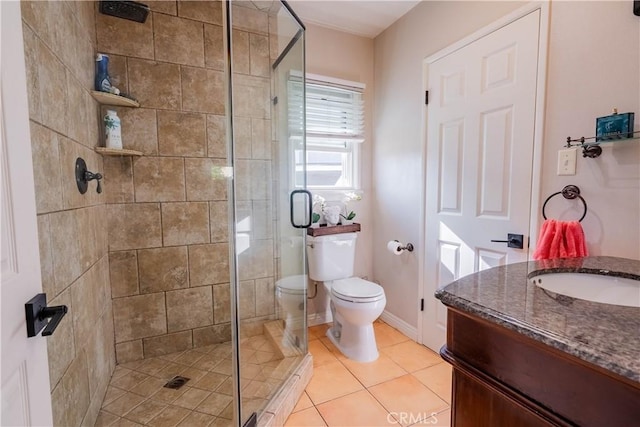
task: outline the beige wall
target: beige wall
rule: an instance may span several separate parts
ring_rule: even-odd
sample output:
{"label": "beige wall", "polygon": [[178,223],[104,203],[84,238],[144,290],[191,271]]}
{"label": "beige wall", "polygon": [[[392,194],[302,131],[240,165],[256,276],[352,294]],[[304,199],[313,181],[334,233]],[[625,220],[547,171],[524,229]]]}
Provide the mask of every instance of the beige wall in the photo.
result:
{"label": "beige wall", "polygon": [[[603,146],[603,155],[596,159],[583,158],[579,149],[576,176],[556,176],[557,152],[567,137],[593,136],[595,132],[595,118],[611,114],[612,108],[617,107],[620,112],[635,112],[635,129],[640,131],[640,18],[632,14],[630,3],[623,1],[603,2],[559,2],[552,3],[548,68],[547,101],[546,105],[541,200],[568,184],[578,184],[589,207],[588,214],[582,223],[586,236],[590,255],[606,255],[640,259],[640,141]],[[562,218],[575,218],[582,213],[580,204],[574,210],[562,213]],[[550,213],[560,215],[563,203],[558,203]]]}
{"label": "beige wall", "polygon": [[[371,163],[373,148],[373,112],[374,90],[373,61],[373,40],[368,38],[328,29],[307,23],[306,28],[306,72],[363,83],[367,86],[364,93],[365,107],[365,141],[361,147],[361,171],[360,182],[363,193],[361,201],[349,202],[348,209],[357,213],[356,221],[362,224],[362,230],[358,235],[355,268],[355,276],[372,278],[373,219],[376,214],[372,210],[373,194],[371,172]],[[309,314],[322,313],[327,309],[327,299],[322,286],[320,286],[318,297],[309,301]],[[320,193],[328,200],[342,200],[344,193]]]}
{"label": "beige wall", "polygon": [[[516,4],[505,2],[422,2],[375,39],[375,83],[373,177],[374,197],[372,209],[375,213],[373,249],[373,277],[384,287],[387,300],[386,310],[412,326],[417,327],[418,317],[418,276],[420,257],[424,255],[420,243],[421,201],[424,189],[422,164],[423,146],[422,128],[424,95],[422,83],[423,59],[516,8]],[[385,242],[393,239],[415,243],[417,250],[397,257],[385,250]]]}
{"label": "beige wall", "polygon": [[113,322],[109,289],[108,249],[105,202],[105,193],[97,194],[95,181],[90,183],[88,192],[82,195],[77,190],[75,180],[75,161],[77,157],[85,158],[89,170],[100,173],[103,169],[102,158],[92,150],[98,135],[98,106],[89,93],[93,86],[95,35],[93,4],[84,2],[22,2],[23,27],[36,198],[43,289],[49,300],[49,305],[67,305],[69,311],[53,335],[47,338],[54,425],[74,426],[94,424],[115,363]]}
{"label": "beige wall", "polygon": [[[578,176],[557,177],[555,173],[557,153],[567,136],[591,136],[595,127],[595,117],[607,115],[614,105],[622,112],[640,111],[639,88],[640,63],[639,20],[632,14],[629,2],[553,2],[551,8],[551,20],[546,110],[542,166],[541,199],[570,183],[579,185],[589,205],[589,213],[583,224],[591,253],[640,258],[638,214],[640,206],[640,143],[604,148],[604,155],[598,159],[578,159]],[[375,214],[373,266],[375,278],[385,287],[388,311],[416,328],[418,320],[419,257],[424,256],[421,249],[401,257],[393,257],[381,247],[390,238],[418,242],[421,217],[419,204],[424,190],[421,160],[424,142],[421,134],[423,105],[422,66],[423,59],[519,7],[523,3],[501,2],[423,2],[375,39],[375,66],[376,92],[373,166],[375,195],[373,207]],[[569,211],[562,217],[571,218],[577,213]]]}

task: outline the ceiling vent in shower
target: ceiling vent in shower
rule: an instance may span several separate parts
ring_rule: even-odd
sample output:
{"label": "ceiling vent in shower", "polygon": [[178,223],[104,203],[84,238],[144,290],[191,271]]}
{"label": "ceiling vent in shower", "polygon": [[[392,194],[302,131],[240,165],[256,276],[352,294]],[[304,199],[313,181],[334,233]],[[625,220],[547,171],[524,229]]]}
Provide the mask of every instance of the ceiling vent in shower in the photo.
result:
{"label": "ceiling vent in shower", "polygon": [[147,5],[133,1],[116,1],[113,0],[109,1],[100,1],[100,13],[138,22],[143,23],[145,22],[149,12],[149,8]]}

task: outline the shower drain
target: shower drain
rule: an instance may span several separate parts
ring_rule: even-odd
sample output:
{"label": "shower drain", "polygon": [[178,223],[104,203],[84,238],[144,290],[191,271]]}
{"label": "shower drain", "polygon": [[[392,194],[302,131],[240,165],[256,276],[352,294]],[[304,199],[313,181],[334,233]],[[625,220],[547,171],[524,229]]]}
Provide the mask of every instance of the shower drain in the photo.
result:
{"label": "shower drain", "polygon": [[175,376],[175,377],[168,381],[164,386],[166,388],[174,389],[178,389],[180,388],[187,383],[190,379],[185,377],[179,376]]}

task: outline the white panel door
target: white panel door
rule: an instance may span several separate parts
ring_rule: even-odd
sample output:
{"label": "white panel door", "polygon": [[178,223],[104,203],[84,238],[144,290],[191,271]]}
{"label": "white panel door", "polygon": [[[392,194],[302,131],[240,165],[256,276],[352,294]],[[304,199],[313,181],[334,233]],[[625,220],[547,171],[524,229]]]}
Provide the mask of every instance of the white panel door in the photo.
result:
{"label": "white panel door", "polygon": [[[423,316],[423,343],[437,352],[445,342],[446,308],[433,297],[435,290],[461,277],[490,267],[527,260],[535,115],[540,10],[536,10],[476,40],[428,65],[429,104],[427,108],[427,135],[425,255],[425,312]],[[491,240],[507,240],[507,233],[524,234],[524,249],[510,249],[506,243],[492,243]]]}
{"label": "white panel door", "polygon": [[30,136],[20,6],[19,1],[1,2],[0,9],[2,26],[1,57],[0,155],[1,219],[1,277],[0,281],[1,315],[1,426],[52,426],[52,417],[46,339],[40,336],[27,338],[24,304],[37,294],[42,292]]}

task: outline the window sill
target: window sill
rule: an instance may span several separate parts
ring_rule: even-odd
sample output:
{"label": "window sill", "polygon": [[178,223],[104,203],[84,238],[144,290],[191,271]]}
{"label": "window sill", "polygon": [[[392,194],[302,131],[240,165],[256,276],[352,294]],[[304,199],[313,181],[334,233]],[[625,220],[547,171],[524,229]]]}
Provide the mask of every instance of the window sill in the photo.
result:
{"label": "window sill", "polygon": [[346,193],[354,193],[362,197],[364,194],[363,190],[357,189],[308,189],[313,195],[317,195],[323,197],[326,201],[333,202],[341,202],[347,197]]}

